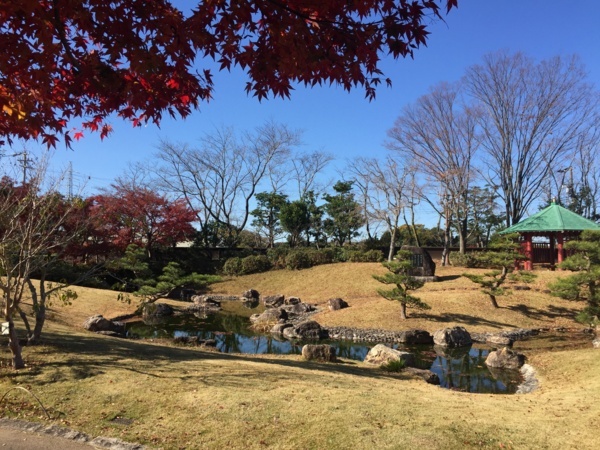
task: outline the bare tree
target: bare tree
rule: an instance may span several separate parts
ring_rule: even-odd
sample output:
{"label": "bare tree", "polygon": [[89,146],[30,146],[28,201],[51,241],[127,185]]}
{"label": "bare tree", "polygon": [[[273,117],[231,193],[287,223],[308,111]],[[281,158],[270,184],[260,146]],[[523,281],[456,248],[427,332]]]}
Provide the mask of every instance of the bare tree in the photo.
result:
{"label": "bare tree", "polygon": [[[83,227],[79,227],[76,212],[82,205],[78,200],[66,199],[60,194],[58,189],[65,179],[64,175],[53,181],[47,180],[47,160],[42,160],[29,177],[27,183],[19,185],[9,178],[4,177],[0,183],[0,274],[0,290],[3,295],[3,315],[9,330],[9,347],[12,353],[14,369],[24,368],[24,363],[14,320],[17,314],[22,318],[27,330],[28,340],[31,344],[40,338],[46,315],[46,302],[50,297],[57,295],[67,302],[77,296],[63,284],[50,285],[46,283],[47,269],[64,255],[70,243],[74,241]],[[35,320],[34,329],[30,327],[26,312],[22,308],[22,299],[28,295],[32,303]],[[34,274],[39,278],[33,281]]]}
{"label": "bare tree", "polygon": [[477,110],[460,103],[460,85],[443,83],[433,88],[427,95],[420,97],[415,104],[405,107],[388,134],[390,139],[387,143],[388,148],[399,152],[412,160],[417,171],[424,174],[430,182],[437,184],[442,187],[443,195],[449,205],[459,234],[461,254],[465,251],[469,210],[468,205],[468,194],[474,172],[472,166],[475,153],[479,144],[477,132]]}
{"label": "bare tree", "polygon": [[223,239],[227,245],[235,245],[248,220],[251,200],[259,184],[263,179],[272,165],[281,163],[290,153],[292,148],[300,143],[299,133],[283,125],[269,122],[250,133],[244,133],[240,139],[231,128],[222,128],[203,137],[200,148],[193,148],[187,145],[175,144],[164,141],[160,143],[158,156],[164,163],[157,173],[168,190],[184,198],[196,213],[201,230],[205,234],[209,232],[211,225],[215,225],[224,231]]}
{"label": "bare tree", "polygon": [[499,185],[499,195],[505,204],[506,225],[510,226],[520,221],[531,204],[539,198],[553,168],[563,167],[565,159],[571,157],[579,139],[589,126],[591,117],[598,105],[598,96],[587,82],[584,67],[577,57],[556,57],[536,63],[530,58],[520,53],[499,52],[485,56],[483,63],[469,68],[465,77],[466,89],[479,103],[483,111],[481,122],[484,137],[482,142],[486,155],[486,179],[492,185]]}
{"label": "bare tree", "polygon": [[317,177],[333,159],[333,156],[323,151],[315,151],[311,153],[304,153],[296,155],[292,161],[292,171],[291,178],[296,182],[298,191],[299,198],[305,198],[309,191],[316,191],[317,195],[320,188],[317,184]]}
{"label": "bare tree", "polygon": [[394,254],[396,234],[402,213],[405,207],[406,201],[404,190],[407,178],[405,167],[397,160],[389,156],[383,161],[373,158],[357,158],[350,164],[348,169],[353,176],[355,182],[362,194],[363,200],[363,208],[366,212],[366,224],[371,220],[385,223],[391,237],[388,255],[388,261],[392,260]]}

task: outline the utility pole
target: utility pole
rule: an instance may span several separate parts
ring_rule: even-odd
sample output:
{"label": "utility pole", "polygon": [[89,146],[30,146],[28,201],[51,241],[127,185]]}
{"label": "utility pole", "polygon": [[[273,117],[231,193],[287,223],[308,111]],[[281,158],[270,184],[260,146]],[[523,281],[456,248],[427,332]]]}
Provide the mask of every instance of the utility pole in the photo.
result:
{"label": "utility pole", "polygon": [[72,201],[73,195],[73,169],[72,162],[69,162],[68,175],[68,199]]}

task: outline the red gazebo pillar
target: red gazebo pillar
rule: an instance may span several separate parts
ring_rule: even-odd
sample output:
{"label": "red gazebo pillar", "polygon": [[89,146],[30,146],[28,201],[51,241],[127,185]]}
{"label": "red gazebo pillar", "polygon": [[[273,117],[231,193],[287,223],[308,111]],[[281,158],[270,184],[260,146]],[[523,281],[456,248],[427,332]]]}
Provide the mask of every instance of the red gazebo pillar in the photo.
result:
{"label": "red gazebo pillar", "polygon": [[557,248],[558,252],[557,259],[558,264],[559,264],[563,261],[564,257],[564,253],[563,249],[564,239],[563,234],[564,233],[560,232],[557,235]]}
{"label": "red gazebo pillar", "polygon": [[527,259],[524,262],[524,270],[532,271],[533,267],[533,255],[532,234],[530,233],[526,233],[524,237],[525,237],[525,255]]}

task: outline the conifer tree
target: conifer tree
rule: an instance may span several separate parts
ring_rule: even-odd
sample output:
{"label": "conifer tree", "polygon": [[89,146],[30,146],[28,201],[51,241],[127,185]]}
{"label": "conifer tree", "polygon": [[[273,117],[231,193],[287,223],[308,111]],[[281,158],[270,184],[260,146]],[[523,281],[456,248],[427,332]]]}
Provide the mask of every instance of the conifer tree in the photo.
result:
{"label": "conifer tree", "polygon": [[519,245],[516,241],[516,235],[497,236],[489,246],[487,251],[475,254],[474,259],[477,266],[492,269],[494,269],[483,274],[474,274],[464,273],[463,276],[480,285],[483,293],[487,295],[493,307],[498,309],[497,297],[511,293],[503,286],[508,278],[513,281],[519,281],[527,283],[533,281],[535,275],[530,272],[514,272],[515,261],[525,258],[519,251]]}
{"label": "conifer tree", "polygon": [[586,305],[576,318],[579,322],[597,324],[600,316],[600,231],[584,230],[580,236],[580,240],[567,242],[565,248],[576,252],[561,263],[560,268],[576,272],[568,277],[558,279],[549,286],[552,294],[561,298],[571,300],[586,300]]}
{"label": "conifer tree", "polygon": [[430,306],[417,297],[413,296],[408,292],[421,288],[424,282],[415,278],[410,274],[413,267],[410,251],[404,251],[402,250],[397,253],[395,260],[381,263],[389,272],[382,275],[373,275],[373,278],[382,283],[389,285],[396,285],[391,289],[377,289],[378,294],[389,300],[400,302],[401,308],[401,319],[407,319],[406,310],[408,306],[423,310],[430,309]]}

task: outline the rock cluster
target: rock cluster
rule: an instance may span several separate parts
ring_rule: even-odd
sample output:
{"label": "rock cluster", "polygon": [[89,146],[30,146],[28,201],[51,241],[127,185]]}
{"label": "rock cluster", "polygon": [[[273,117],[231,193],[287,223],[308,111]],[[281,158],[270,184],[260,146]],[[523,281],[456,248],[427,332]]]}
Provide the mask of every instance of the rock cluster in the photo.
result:
{"label": "rock cluster", "polygon": [[426,330],[410,330],[397,332],[393,331],[372,329],[359,329],[344,327],[330,327],[328,330],[329,338],[339,340],[347,340],[359,342],[378,343],[394,343],[417,344],[429,344],[433,343],[433,338]]}

